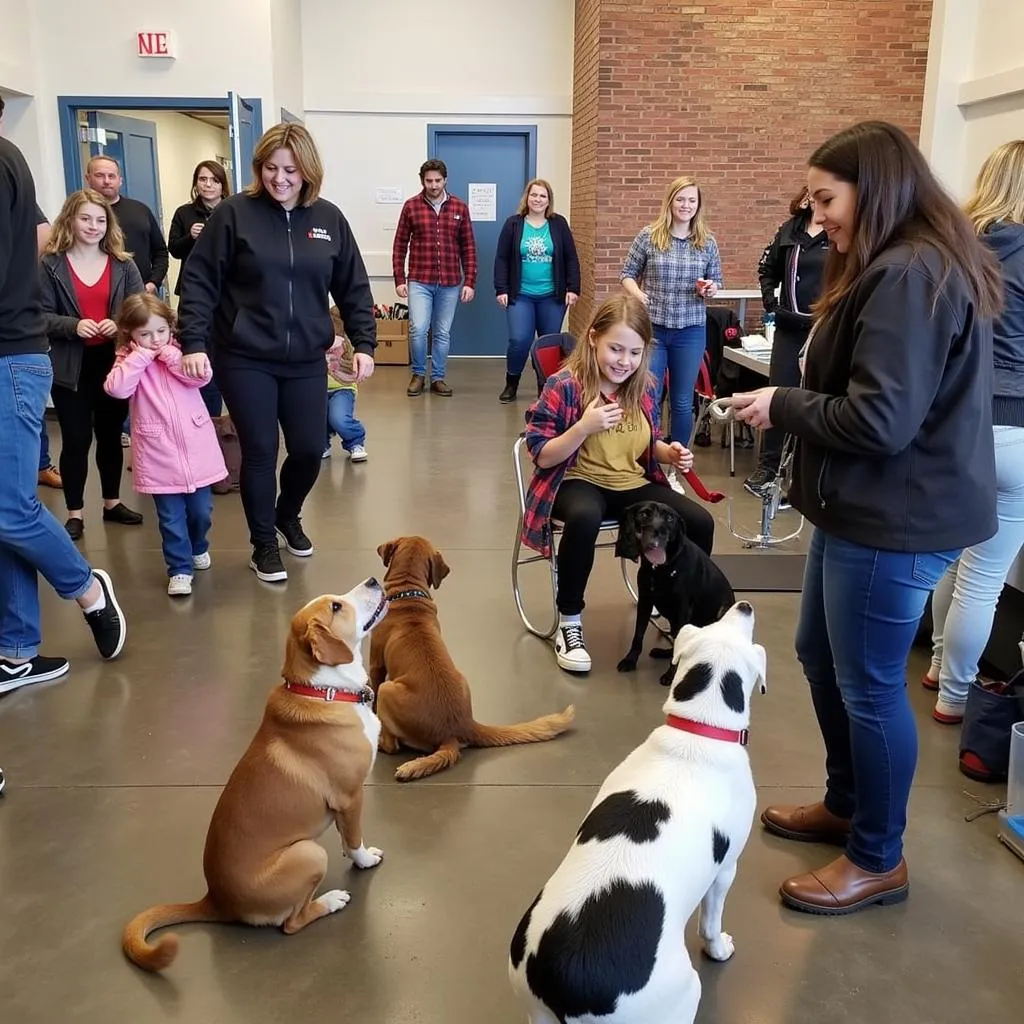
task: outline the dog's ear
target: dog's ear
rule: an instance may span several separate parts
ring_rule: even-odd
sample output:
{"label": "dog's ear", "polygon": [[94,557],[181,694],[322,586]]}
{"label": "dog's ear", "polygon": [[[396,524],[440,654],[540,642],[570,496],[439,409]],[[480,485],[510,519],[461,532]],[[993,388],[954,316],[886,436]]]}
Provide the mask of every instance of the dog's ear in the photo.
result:
{"label": "dog's ear", "polygon": [[635,516],[636,504],[625,509],[620,522],[614,553],[616,557],[623,558],[635,562],[639,560],[641,553],[636,530]]}
{"label": "dog's ear", "polygon": [[767,658],[765,648],[759,644],[753,644],[751,650],[751,662],[757,673],[757,682],[761,694],[765,694],[767,690],[766,673]]}
{"label": "dog's ear", "polygon": [[305,634],[313,658],[321,664],[331,666],[349,664],[354,661],[354,655],[348,644],[338,638],[325,626],[319,621],[314,619],[310,621]]}
{"label": "dog's ear", "polygon": [[669,526],[669,536],[666,545],[666,557],[669,561],[678,553],[686,536],[685,525],[681,516],[672,508],[667,505],[663,512],[665,519]]}
{"label": "dog's ear", "polygon": [[701,632],[700,628],[692,624],[688,623],[681,628],[674,641],[672,660],[672,665],[677,665],[683,655],[694,639]]}
{"label": "dog's ear", "polygon": [[391,540],[380,545],[377,549],[378,556],[382,559],[383,565],[387,568],[390,564],[392,558],[398,545],[398,540]]}
{"label": "dog's ear", "polygon": [[438,550],[434,549],[429,560],[429,574],[428,572],[430,586],[434,589],[438,589],[443,581],[450,574],[450,568],[446,563],[442,555]]}

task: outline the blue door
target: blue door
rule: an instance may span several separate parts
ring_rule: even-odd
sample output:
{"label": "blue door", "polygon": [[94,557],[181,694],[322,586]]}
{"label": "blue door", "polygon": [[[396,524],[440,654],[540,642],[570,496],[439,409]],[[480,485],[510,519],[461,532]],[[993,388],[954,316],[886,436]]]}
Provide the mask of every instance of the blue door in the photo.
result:
{"label": "blue door", "polygon": [[536,128],[532,126],[486,126],[430,125],[428,129],[428,152],[430,157],[445,160],[449,175],[447,187],[450,193],[468,202],[470,183],[492,185],[497,189],[493,220],[473,219],[473,227],[479,266],[475,300],[459,307],[453,324],[451,351],[452,356],[504,356],[507,345],[506,313],[496,302],[493,278],[493,268],[497,239],[504,221],[516,211],[527,182],[536,174]]}
{"label": "blue door", "polygon": [[90,156],[105,155],[117,160],[122,170],[122,193],[145,204],[162,224],[156,126],[153,122],[90,110],[87,115],[89,128],[93,129],[90,139],[104,139],[104,142],[90,141]]}
{"label": "blue door", "polygon": [[239,97],[237,93],[228,92],[230,120],[229,132],[233,150],[232,163],[233,191],[238,192],[252,181],[252,159],[256,138],[256,116],[253,102]]}

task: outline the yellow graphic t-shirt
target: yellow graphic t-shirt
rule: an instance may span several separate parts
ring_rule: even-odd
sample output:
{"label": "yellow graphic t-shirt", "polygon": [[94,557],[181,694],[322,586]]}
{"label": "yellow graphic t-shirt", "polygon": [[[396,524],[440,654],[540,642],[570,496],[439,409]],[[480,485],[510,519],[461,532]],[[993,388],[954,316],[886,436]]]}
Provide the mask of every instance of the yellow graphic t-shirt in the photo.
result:
{"label": "yellow graphic t-shirt", "polygon": [[648,451],[651,441],[651,428],[642,411],[638,409],[634,414],[626,416],[614,427],[588,437],[580,448],[576,464],[566,472],[565,479],[583,479],[597,486],[613,490],[630,490],[646,484],[645,469],[640,460]]}

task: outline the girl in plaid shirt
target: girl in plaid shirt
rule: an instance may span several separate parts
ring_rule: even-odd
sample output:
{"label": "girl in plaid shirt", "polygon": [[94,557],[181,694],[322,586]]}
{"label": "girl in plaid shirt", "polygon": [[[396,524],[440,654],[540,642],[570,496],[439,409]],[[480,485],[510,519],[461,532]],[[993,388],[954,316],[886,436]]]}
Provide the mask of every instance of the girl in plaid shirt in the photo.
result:
{"label": "girl in plaid shirt", "polygon": [[551,519],[564,524],[557,554],[557,604],[559,620],[555,646],[557,662],[566,671],[587,672],[592,662],[585,645],[581,621],[586,586],[593,564],[595,546],[602,520],[617,518],[633,503],[655,500],[671,506],[684,521],[688,536],[710,555],[715,525],[711,515],[691,500],[670,488],[659,464],[669,464],[682,473],[692,469],[693,454],[679,442],[662,442],[654,417],[655,390],[649,371],[653,327],[643,303],[632,296],[620,295],[605,301],[598,309],[590,327],[558,373],[549,378],[539,398],[527,413],[526,442],[535,466],[527,496],[522,538],[524,543],[548,556],[552,546]]}

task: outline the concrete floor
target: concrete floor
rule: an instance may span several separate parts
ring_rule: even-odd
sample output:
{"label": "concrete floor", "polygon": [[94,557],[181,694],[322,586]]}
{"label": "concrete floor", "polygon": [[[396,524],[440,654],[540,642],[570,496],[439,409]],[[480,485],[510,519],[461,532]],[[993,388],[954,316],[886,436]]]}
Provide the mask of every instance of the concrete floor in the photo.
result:
{"label": "concrete floor", "polygon": [[[245,527],[237,496],[216,499],[212,571],[199,577],[191,600],[168,600],[152,505],[138,497],[148,522],[140,529],[103,526],[93,479],[84,548],[95,564],[110,570],[129,618],[129,638],[121,660],[101,664],[75,608],[44,590],[45,650],[73,660],[67,679],[0,698],[0,760],[9,781],[0,809],[0,1018],[10,1024],[186,1021],[213,1024],[341,1019],[379,1024],[520,1024],[523,1016],[505,981],[508,943],[519,917],[563,855],[601,779],[660,721],[659,664],[645,661],[635,676],[621,677],[613,668],[631,636],[632,612],[610,553],[599,557],[584,623],[596,670],[586,679],[562,673],[545,643],[523,633],[511,600],[508,564],[516,514],[508,453],[526,405],[499,406],[502,367],[494,362],[455,361],[450,370],[455,399],[405,398],[406,370],[383,368],[359,396],[371,461],[353,467],[336,450],[308,503],[304,522],[319,551],[307,563],[288,557],[288,585],[261,585],[249,570]],[[576,703],[579,725],[571,735],[539,746],[468,752],[452,771],[401,787],[391,777],[399,758],[380,756],[368,786],[366,840],[385,849],[385,863],[367,875],[350,870],[333,832],[323,836],[331,861],[326,883],[353,890],[350,907],[295,936],[241,927],[185,926],[178,960],[163,978],[146,976],[121,958],[120,929],[134,913],[156,902],[194,900],[204,892],[200,861],[206,828],[221,785],[252,736],[280,664],[289,617],[308,599],[380,572],[375,546],[400,533],[423,533],[442,549],[453,571],[437,596],[447,646],[472,684],[478,718],[509,723]],[[917,684],[925,659],[916,651],[907,674],[921,732],[921,754],[906,845],[913,883],[909,902],[832,921],[782,910],[775,893],[782,878],[830,861],[831,849],[787,843],[754,830],[725,912],[739,952],[726,966],[701,961],[691,926],[687,941],[704,983],[700,1022],[923,1022],[945,1024],[1019,1019],[1024,992],[1024,866],[996,841],[992,816],[967,824],[965,790],[992,799],[1002,791],[968,782],[956,770],[957,732],[930,721],[928,696]],[[769,693],[754,700],[751,753],[761,803],[816,800],[822,779],[821,746],[792,648],[797,595],[753,595],[760,639],[769,650]],[[700,451],[697,469],[718,486],[729,485],[720,449]],[[536,607],[543,609],[545,570],[534,567]],[[737,510],[754,524],[758,510],[750,498],[737,498]],[[735,494],[752,455],[741,452]],[[43,498],[61,515],[61,496],[49,491]],[[737,551],[722,527],[717,548]]]}

